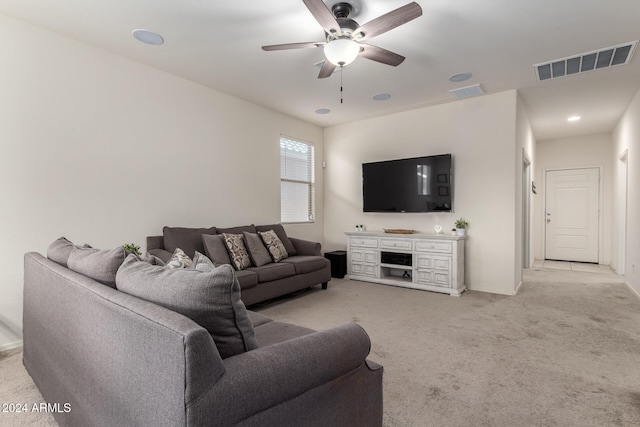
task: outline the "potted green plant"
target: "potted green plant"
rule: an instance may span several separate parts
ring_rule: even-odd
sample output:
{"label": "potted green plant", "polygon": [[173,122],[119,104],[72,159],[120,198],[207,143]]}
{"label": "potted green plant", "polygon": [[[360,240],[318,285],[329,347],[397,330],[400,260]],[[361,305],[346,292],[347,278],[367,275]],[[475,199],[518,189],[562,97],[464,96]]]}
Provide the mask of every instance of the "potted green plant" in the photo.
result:
{"label": "potted green plant", "polygon": [[462,217],[461,217],[455,221],[455,227],[458,235],[465,235],[466,231],[466,229],[469,225],[468,221],[466,220]]}
{"label": "potted green plant", "polygon": [[133,253],[137,255],[141,255],[140,247],[139,246],[132,243],[128,243],[130,244],[125,244],[121,246],[125,249],[125,251],[128,253]]}

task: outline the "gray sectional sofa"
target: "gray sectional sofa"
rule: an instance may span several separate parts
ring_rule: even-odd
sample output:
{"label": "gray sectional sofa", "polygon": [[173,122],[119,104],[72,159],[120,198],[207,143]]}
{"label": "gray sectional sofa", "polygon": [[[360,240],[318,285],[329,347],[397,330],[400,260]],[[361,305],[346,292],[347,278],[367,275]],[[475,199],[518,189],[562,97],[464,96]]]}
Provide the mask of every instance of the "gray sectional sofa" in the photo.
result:
{"label": "gray sectional sofa", "polygon": [[153,257],[140,257],[120,249],[101,250],[73,245],[64,238],[51,245],[47,257],[35,252],[24,254],[24,364],[47,403],[70,409],[54,413],[55,420],[62,426],[305,426],[380,426],[382,422],[382,367],[366,359],[370,349],[369,336],[358,324],[347,324],[320,332],[294,325],[273,321],[265,316],[245,309],[234,270],[228,265],[216,266],[202,254],[195,254],[191,268],[169,269]]}
{"label": "gray sectional sofa", "polygon": [[[216,227],[204,228],[164,227],[162,235],[147,237],[147,251],[166,262],[177,248],[182,249],[191,258],[198,252],[205,254],[217,265],[233,264],[223,238],[225,234],[243,235],[252,265],[235,271],[242,290],[242,299],[247,306],[320,284],[325,290],[331,278],[331,269],[330,262],[322,256],[320,243],[289,237],[281,224],[251,225],[223,228]],[[264,251],[264,245],[259,243],[251,247],[251,237],[273,230],[284,246],[286,257],[277,262],[263,257],[259,260],[258,250]]]}

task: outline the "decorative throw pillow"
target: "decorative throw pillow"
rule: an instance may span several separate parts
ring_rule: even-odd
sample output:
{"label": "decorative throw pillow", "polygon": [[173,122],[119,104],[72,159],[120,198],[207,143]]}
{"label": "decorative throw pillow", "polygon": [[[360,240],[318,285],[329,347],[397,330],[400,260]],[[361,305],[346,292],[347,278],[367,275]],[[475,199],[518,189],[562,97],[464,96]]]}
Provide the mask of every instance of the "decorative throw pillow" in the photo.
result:
{"label": "decorative throw pillow", "polygon": [[75,246],[72,249],[68,259],[68,268],[93,279],[110,287],[115,288],[115,283],[116,273],[126,257],[126,253],[123,247],[119,247],[109,250],[104,250],[87,247],[79,247]]}
{"label": "decorative throw pillow", "polygon": [[273,230],[262,232],[258,232],[265,245],[269,252],[274,262],[278,262],[288,257],[288,254],[284,246],[276,234]]}
{"label": "decorative throw pillow", "polygon": [[176,248],[171,258],[165,263],[165,267],[172,269],[187,268],[192,267],[193,263],[191,259],[187,256],[183,250],[179,248]]}
{"label": "decorative throw pillow", "polygon": [[249,254],[251,261],[254,265],[258,267],[272,262],[272,259],[260,236],[256,233],[252,233],[244,232],[243,234],[246,245],[247,250]]}
{"label": "decorative throw pillow", "polygon": [[262,225],[256,226],[257,232],[273,230],[276,234],[283,244],[289,256],[297,255],[297,252],[293,244],[290,240],[282,224],[272,224],[270,225]]}
{"label": "decorative throw pillow", "polygon": [[250,258],[247,250],[245,246],[242,234],[231,234],[223,233],[223,235],[232,264],[237,270],[242,270],[251,266]]}
{"label": "decorative throw pillow", "polygon": [[224,239],[224,237],[222,234],[218,235],[211,235],[203,234],[202,237],[203,244],[206,252],[207,257],[217,266],[225,264],[231,264],[231,263]]}
{"label": "decorative throw pillow", "polygon": [[253,327],[241,298],[241,291],[233,269],[230,265],[215,267],[210,260],[200,253],[195,253],[193,268],[170,269],[146,263],[134,254],[129,255],[118,271],[116,278],[117,289],[177,312],[191,319],[206,329],[211,335],[222,358],[228,357],[258,348]]}
{"label": "decorative throw pillow", "polygon": [[47,249],[47,257],[57,263],[66,267],[68,259],[72,250],[74,246],[73,243],[64,237],[60,237],[60,238],[51,243]]}
{"label": "decorative throw pillow", "polygon": [[[61,237],[50,244],[47,250],[47,258],[48,258],[63,266],[68,267],[67,262],[72,250],[75,245],[70,241],[64,237]],[[91,248],[91,246],[87,244],[83,244],[82,248]]]}

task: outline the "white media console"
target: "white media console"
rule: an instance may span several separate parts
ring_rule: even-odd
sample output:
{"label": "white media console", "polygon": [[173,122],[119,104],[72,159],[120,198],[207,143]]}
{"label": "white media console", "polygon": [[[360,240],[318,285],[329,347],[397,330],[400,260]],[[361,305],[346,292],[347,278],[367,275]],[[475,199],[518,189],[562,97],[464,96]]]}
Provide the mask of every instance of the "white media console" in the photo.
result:
{"label": "white media console", "polygon": [[346,232],[348,239],[347,264],[348,269],[346,278],[351,279],[437,292],[458,296],[466,289],[464,282],[464,252],[465,236],[437,234],[393,234],[381,232]]}

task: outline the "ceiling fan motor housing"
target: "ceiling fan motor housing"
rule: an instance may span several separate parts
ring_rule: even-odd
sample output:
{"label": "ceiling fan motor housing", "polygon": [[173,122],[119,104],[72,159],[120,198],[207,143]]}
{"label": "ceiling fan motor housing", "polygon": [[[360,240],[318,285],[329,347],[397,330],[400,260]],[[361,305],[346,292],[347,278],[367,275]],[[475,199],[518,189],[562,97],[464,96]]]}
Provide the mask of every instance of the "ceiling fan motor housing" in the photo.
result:
{"label": "ceiling fan motor housing", "polygon": [[340,28],[340,34],[339,36],[334,33],[327,33],[327,41],[335,40],[339,38],[345,38],[356,39],[357,34],[353,34],[355,30],[361,26],[353,19],[347,18],[353,10],[352,4],[341,2],[333,5],[331,10]]}
{"label": "ceiling fan motor housing", "polygon": [[353,10],[353,8],[351,4],[344,2],[340,2],[335,4],[334,4],[331,9],[331,10],[333,14],[336,19],[343,18],[348,18],[348,17]]}

